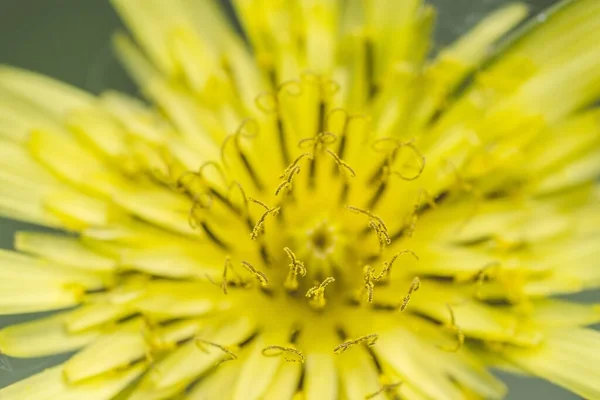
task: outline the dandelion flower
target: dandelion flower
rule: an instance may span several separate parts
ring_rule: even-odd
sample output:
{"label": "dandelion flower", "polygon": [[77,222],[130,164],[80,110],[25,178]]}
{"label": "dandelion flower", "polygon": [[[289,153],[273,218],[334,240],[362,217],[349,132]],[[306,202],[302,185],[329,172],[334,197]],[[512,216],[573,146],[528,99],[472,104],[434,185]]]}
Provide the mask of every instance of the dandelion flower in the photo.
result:
{"label": "dandelion flower", "polygon": [[307,399],[493,399],[505,396],[505,386],[488,371],[493,367],[539,376],[589,399],[600,399],[600,333],[585,327],[600,321],[600,308],[555,297],[599,287],[600,192],[594,181],[600,172],[600,112],[593,105],[600,92],[600,1],[588,0],[566,2],[503,42],[502,38],[525,19],[528,8],[518,3],[499,9],[434,58],[428,57],[435,11],[420,0],[322,1],[237,0],[233,3],[247,41],[237,34],[214,0],[112,0],[131,32],[115,36],[116,51],[150,103],[111,91],[96,97],[40,75],[6,66],[0,68],[0,214],[59,230],[16,233],[15,250],[0,252],[0,314],[58,311],[47,316],[0,330],[1,353],[23,358],[75,352],[68,361],[0,390],[2,399]]}

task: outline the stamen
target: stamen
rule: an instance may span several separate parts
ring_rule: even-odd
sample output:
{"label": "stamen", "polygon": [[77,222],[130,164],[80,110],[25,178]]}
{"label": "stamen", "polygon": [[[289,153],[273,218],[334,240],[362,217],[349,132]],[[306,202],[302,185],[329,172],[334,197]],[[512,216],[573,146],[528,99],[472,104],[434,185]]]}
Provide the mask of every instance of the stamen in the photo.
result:
{"label": "stamen", "polygon": [[449,330],[455,334],[457,342],[455,347],[442,346],[438,346],[441,350],[449,352],[456,352],[460,350],[464,344],[465,338],[464,334],[460,328],[456,324],[455,316],[452,307],[447,303],[446,305],[450,315],[450,322],[444,327]]}
{"label": "stamen", "polygon": [[413,208],[413,212],[411,216],[411,221],[409,225],[408,224],[408,229],[403,233],[410,238],[414,233],[416,225],[418,219],[419,211],[422,206],[422,200],[424,196],[427,196],[426,199],[427,202],[432,209],[436,207],[435,203],[431,197],[427,194],[426,190],[420,189],[416,204]]}
{"label": "stamen", "polygon": [[383,279],[387,279],[393,265],[396,259],[400,256],[404,254],[409,254],[413,256],[419,262],[419,258],[413,251],[409,250],[402,250],[402,251],[394,255],[390,261],[389,262],[385,262],[384,261],[382,270],[379,275],[378,274],[374,281],[379,281]]}
{"label": "stamen", "polygon": [[305,362],[305,358],[303,354],[300,350],[290,347],[285,347],[276,345],[272,345],[267,347],[262,350],[262,354],[267,357],[275,357],[280,356],[285,353],[291,353],[297,356],[299,358],[284,357],[285,360],[289,362],[296,362],[303,363]]}
{"label": "stamen", "polygon": [[394,170],[390,170],[390,172],[398,176],[403,180],[410,181],[418,179],[421,175],[425,167],[426,163],[426,159],[424,155],[411,143],[402,143],[401,146],[410,148],[416,155],[420,160],[419,168],[415,175],[411,176],[406,176],[399,172]]}
{"label": "stamen", "polygon": [[223,291],[224,294],[227,294],[227,284],[228,286],[227,273],[229,268],[232,268],[231,260],[229,256],[226,256],[224,266],[222,280],[221,287]]}
{"label": "stamen", "polygon": [[369,217],[368,226],[376,232],[380,245],[380,251],[382,251],[385,246],[391,244],[391,239],[388,233],[387,227],[382,219],[369,211],[358,207],[347,205],[346,207],[351,211],[365,215]]}
{"label": "stamen", "polygon": [[[377,171],[375,175],[372,179],[374,182],[379,176],[384,183],[391,174],[399,176],[402,180],[410,181],[415,180],[421,176],[426,164],[426,158],[411,141],[407,142],[402,142],[395,138],[382,138],[374,141],[372,145],[373,150],[380,152],[387,153],[386,159],[382,166]],[[413,176],[407,176],[400,172],[393,169],[392,166],[398,156],[398,152],[403,148],[408,148],[413,151],[416,156],[419,160],[417,171]],[[391,142],[393,146],[389,148],[383,144]]]}
{"label": "stamen", "polygon": [[326,286],[335,281],[334,277],[327,277],[323,282],[319,284],[314,286],[307,291],[305,297],[310,298],[310,305],[317,309],[322,309],[326,304],[325,294],[324,296]]}
{"label": "stamen", "polygon": [[278,103],[277,97],[274,93],[268,92],[263,92],[258,95],[255,99],[255,103],[258,109],[263,112],[267,114],[277,113]]}
{"label": "stamen", "polygon": [[373,220],[369,221],[368,226],[373,229],[376,233],[378,237],[378,239],[380,243],[380,251],[382,251],[385,246],[390,244],[391,243],[391,239],[386,229],[379,224],[378,224],[376,220]]}
{"label": "stamen", "polygon": [[349,205],[345,206],[350,210],[367,216],[371,219],[377,222],[380,227],[384,229],[383,230],[387,231],[387,227],[383,220],[379,217],[373,214],[369,211],[361,208]]}
{"label": "stamen", "polygon": [[370,265],[366,265],[363,269],[364,285],[364,289],[367,294],[367,303],[373,303],[374,289],[375,284],[374,281],[374,270]]}
{"label": "stamen", "polygon": [[243,266],[251,273],[255,276],[260,283],[263,288],[266,288],[268,285],[268,279],[264,273],[256,269],[249,263],[245,261],[241,261],[242,266]]}
{"label": "stamen", "polygon": [[276,216],[279,212],[281,208],[280,207],[270,208],[263,202],[259,200],[252,198],[248,199],[253,202],[262,206],[266,210],[259,219],[255,225],[251,233],[251,239],[256,240],[260,234],[264,232],[264,224],[265,220],[268,215]]}
{"label": "stamen", "polygon": [[[228,189],[227,199],[234,209],[234,213],[242,218],[245,218],[249,229],[252,230],[254,226],[250,213],[249,206],[249,201],[244,189],[241,184],[237,181],[233,181],[230,185]],[[242,197],[243,203],[242,207],[238,209],[237,208],[232,200],[231,201],[233,190],[233,189],[237,188]]]}
{"label": "stamen", "polygon": [[218,366],[225,362],[230,361],[236,360],[238,358],[237,354],[228,348],[219,344],[207,340],[196,338],[195,341],[197,347],[204,352],[208,353],[207,349],[202,345],[204,344],[209,345],[215,347],[219,349],[231,358],[220,360],[215,366]]}
{"label": "stamen", "polygon": [[[224,165],[227,166],[227,159],[225,156],[225,150],[232,137],[234,140],[235,148],[241,161],[253,183],[259,191],[263,191],[263,185],[256,171],[252,166],[248,158],[242,148],[241,139],[244,138],[255,138],[258,134],[259,126],[255,119],[249,118],[245,118],[242,122],[234,134],[226,137],[221,146],[221,159]],[[249,130],[248,126],[253,126],[255,129]]]}
{"label": "stamen", "polygon": [[299,156],[284,170],[283,174],[279,176],[280,179],[284,179],[288,176],[289,176],[292,171],[297,167],[299,162],[305,157],[307,157],[312,160],[312,155],[309,153],[304,153]]}
{"label": "stamen", "polygon": [[303,277],[306,275],[307,271],[303,263],[298,260],[293,252],[287,247],[285,247],[284,250],[292,262],[289,265],[290,269],[288,274],[284,283],[284,287],[289,291],[293,291],[297,289],[299,285],[298,279],[298,275]]}
{"label": "stamen", "polygon": [[379,395],[384,393],[390,396],[396,395],[395,391],[401,386],[403,382],[399,381],[400,382],[391,383],[382,385],[382,387],[377,391],[371,394],[365,396],[365,400],[368,400],[374,398]]}
{"label": "stamen", "polygon": [[290,171],[284,181],[276,188],[275,195],[277,196],[283,189],[287,189],[289,193],[292,189],[292,180],[295,174],[297,174],[300,172],[300,168],[301,167],[297,166]]}
{"label": "stamen", "polygon": [[320,150],[333,143],[337,140],[337,136],[330,132],[319,132],[313,137],[303,139],[299,141],[298,145],[301,149],[310,148],[312,147],[313,151],[313,156]]}
{"label": "stamen", "polygon": [[373,346],[376,342],[378,338],[378,334],[368,334],[370,335],[363,336],[356,339],[345,341],[344,343],[340,344],[334,348],[334,354],[340,354],[344,352],[350,348],[350,347],[364,343],[368,346]]}
{"label": "stamen", "polygon": [[399,311],[403,312],[406,308],[411,298],[412,294],[418,290],[420,290],[419,289],[421,285],[420,279],[417,277],[415,277],[412,282],[408,292],[406,296],[405,296],[402,304]]}
{"label": "stamen", "polygon": [[342,168],[343,168],[347,169],[350,173],[352,177],[353,177],[357,176],[353,168],[339,157],[337,154],[332,151],[326,148],[326,152],[331,155],[341,172]]}

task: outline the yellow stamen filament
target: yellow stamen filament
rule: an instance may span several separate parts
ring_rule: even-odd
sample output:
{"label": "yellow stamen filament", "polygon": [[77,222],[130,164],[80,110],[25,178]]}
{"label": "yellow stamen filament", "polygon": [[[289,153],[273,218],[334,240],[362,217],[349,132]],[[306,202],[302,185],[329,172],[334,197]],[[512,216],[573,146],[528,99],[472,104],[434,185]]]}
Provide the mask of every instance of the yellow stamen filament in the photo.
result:
{"label": "yellow stamen filament", "polygon": [[297,289],[299,285],[298,279],[298,275],[303,277],[306,275],[307,271],[303,263],[297,259],[294,253],[287,247],[285,247],[284,250],[291,261],[289,265],[290,269],[288,274],[284,283],[284,287],[288,290],[293,291]]}
{"label": "yellow stamen filament", "polygon": [[300,148],[306,148],[313,147],[313,153],[316,154],[318,150],[322,150],[323,149],[330,144],[334,143],[337,139],[336,135],[330,132],[319,132],[313,137],[300,140],[298,144]]}
{"label": "yellow stamen filament", "polygon": [[411,143],[402,143],[399,147],[406,147],[411,149],[417,156],[420,160],[419,166],[417,171],[414,176],[406,176],[399,172],[394,170],[390,170],[390,172],[398,176],[403,180],[410,181],[418,179],[421,175],[424,169],[426,164],[426,160],[424,155]]}
{"label": "yellow stamen filament", "polygon": [[268,279],[264,273],[256,269],[249,263],[245,261],[241,261],[242,266],[244,266],[249,272],[255,276],[260,283],[263,288],[268,286]]}
{"label": "yellow stamen filament", "polygon": [[366,265],[363,269],[364,287],[365,292],[366,290],[367,296],[367,302],[372,303],[373,301],[375,281],[374,276],[374,270],[370,265]]}
{"label": "yellow stamen filament", "polygon": [[280,185],[276,188],[275,195],[279,195],[279,194],[283,189],[287,189],[289,193],[292,189],[292,180],[294,176],[300,172],[300,167],[296,165],[289,173],[285,178],[285,180],[279,184]]}
{"label": "yellow stamen filament", "polygon": [[396,254],[395,254],[389,262],[385,262],[384,261],[382,270],[379,275],[376,276],[374,280],[377,282],[378,281],[382,280],[387,279],[393,265],[396,259],[400,256],[404,254],[409,254],[413,256],[418,262],[419,258],[413,251],[409,250],[404,250],[400,252]]}
{"label": "yellow stamen filament", "polygon": [[305,358],[303,354],[300,350],[290,347],[279,346],[277,345],[273,345],[267,347],[262,350],[262,354],[267,357],[276,357],[286,353],[290,353],[295,355],[295,358],[289,357],[284,357],[285,360],[289,362],[296,362],[303,363],[305,362]]}
{"label": "yellow stamen filament", "polygon": [[377,391],[371,394],[365,396],[365,400],[371,399],[376,397],[381,394],[394,395],[396,390],[401,386],[403,382],[399,381],[400,382],[391,383],[382,385],[382,387]]}
{"label": "yellow stamen filament", "polygon": [[450,319],[449,323],[444,326],[449,331],[456,335],[456,344],[454,347],[442,346],[438,346],[441,350],[449,352],[456,352],[460,350],[464,344],[465,337],[462,331],[456,324],[455,316],[452,308],[450,304],[446,304],[448,310],[450,315]]}
{"label": "yellow stamen filament", "polygon": [[413,211],[410,217],[410,223],[407,231],[405,236],[411,238],[414,233],[416,226],[416,222],[417,224],[419,210],[423,204],[423,198],[431,208],[434,209],[437,207],[433,198],[429,195],[427,191],[423,189],[419,191],[419,195],[417,201],[414,206]]}
{"label": "yellow stamen filament", "polygon": [[389,235],[387,227],[383,220],[369,211],[358,207],[347,205],[346,207],[350,210],[357,213],[365,215],[369,217],[369,221],[368,226],[373,229],[376,233],[378,237],[381,247],[380,245],[381,250],[385,245],[389,245],[391,243],[391,239]]}
{"label": "yellow stamen filament", "polygon": [[340,354],[344,352],[350,348],[356,345],[363,344],[363,343],[369,346],[373,346],[376,342],[378,338],[378,334],[370,334],[358,338],[346,341],[338,345],[334,349],[334,354]]}
{"label": "yellow stamen filament", "polygon": [[[386,161],[382,171],[382,182],[386,182],[390,175],[397,175],[402,179],[408,181],[415,180],[421,176],[426,164],[426,158],[416,147],[411,141],[407,142],[402,142],[394,138],[382,138],[373,142],[372,147],[375,151],[387,153]],[[407,148],[411,149],[419,160],[419,165],[416,173],[412,176],[407,176],[398,171],[395,170],[391,167],[396,160],[398,151],[403,148]],[[384,143],[392,143],[392,148],[385,148],[388,146],[379,146]]]}
{"label": "yellow stamen filament", "polygon": [[412,282],[410,286],[409,290],[406,296],[404,297],[402,305],[400,307],[400,311],[403,312],[406,308],[411,298],[412,294],[418,290],[419,290],[421,283],[419,278],[415,277]]}
{"label": "yellow stamen filament", "polygon": [[304,153],[299,156],[284,170],[283,174],[278,177],[281,179],[283,179],[290,175],[291,171],[295,169],[298,165],[298,163],[305,157],[309,157],[307,158],[312,159],[312,155],[309,153]]}
{"label": "yellow stamen filament", "polygon": [[231,261],[229,256],[227,256],[225,260],[223,272],[221,287],[223,291],[224,294],[227,294],[227,284],[228,286],[227,276],[228,268],[232,268]]}
{"label": "yellow stamen filament", "polygon": [[310,305],[317,309],[321,309],[326,305],[325,292],[325,287],[336,280],[332,277],[327,277],[323,282],[319,284],[314,286],[307,291],[305,297],[310,298]]}
{"label": "yellow stamen filament", "polygon": [[249,201],[245,191],[242,186],[238,181],[233,181],[230,185],[228,189],[228,200],[231,201],[232,193],[233,193],[233,189],[237,188],[242,197],[243,202],[243,206],[242,215],[244,216],[248,216],[249,214]]}
{"label": "yellow stamen filament", "polygon": [[217,348],[229,356],[229,358],[224,359],[218,362],[215,366],[218,366],[224,362],[236,360],[238,357],[236,353],[230,349],[226,347],[216,343],[207,340],[196,338],[195,342],[197,347],[204,352],[208,353],[207,349],[203,346],[204,344],[212,346]]}
{"label": "yellow stamen filament", "polygon": [[331,155],[335,162],[338,166],[340,170],[340,171],[344,168],[348,170],[350,173],[352,177],[353,177],[357,176],[354,170],[349,164],[344,161],[334,152],[326,148],[326,152]]}
{"label": "yellow stamen filament", "polygon": [[261,206],[267,210],[264,212],[256,223],[251,233],[251,239],[256,240],[260,234],[264,231],[264,224],[265,220],[269,215],[276,216],[280,210],[280,207],[270,208],[264,203],[261,201],[253,198],[249,198],[249,200]]}

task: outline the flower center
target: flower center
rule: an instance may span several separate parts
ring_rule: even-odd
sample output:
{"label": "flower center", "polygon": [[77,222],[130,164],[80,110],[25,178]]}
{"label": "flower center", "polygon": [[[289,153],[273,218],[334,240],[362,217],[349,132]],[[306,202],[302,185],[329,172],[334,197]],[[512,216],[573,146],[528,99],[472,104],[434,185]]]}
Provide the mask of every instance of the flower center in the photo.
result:
{"label": "flower center", "polygon": [[309,230],[308,233],[309,238],[308,245],[313,251],[316,256],[323,258],[329,254],[333,252],[335,244],[336,239],[335,234],[332,228],[328,226],[324,223],[313,230]]}
{"label": "flower center", "polygon": [[[194,226],[205,231],[206,237],[226,253],[224,271],[210,278],[226,293],[258,287],[272,302],[285,297],[308,304],[313,310],[324,311],[328,305],[373,303],[375,287],[386,283],[395,259],[404,251],[393,247],[413,229],[418,207],[388,195],[399,181],[410,181],[419,177],[424,167],[424,158],[412,143],[389,138],[371,138],[367,117],[351,115],[343,109],[329,109],[328,94],[335,85],[319,77],[308,75],[299,80],[283,84],[276,94],[259,97],[257,103],[271,121],[273,131],[265,130],[269,121],[245,120],[235,133],[224,140],[221,151],[222,163],[205,163],[198,172],[177,181],[177,186],[195,202],[189,217]],[[282,150],[271,155],[261,149],[273,150],[274,143]],[[396,213],[404,205],[405,215]]]}

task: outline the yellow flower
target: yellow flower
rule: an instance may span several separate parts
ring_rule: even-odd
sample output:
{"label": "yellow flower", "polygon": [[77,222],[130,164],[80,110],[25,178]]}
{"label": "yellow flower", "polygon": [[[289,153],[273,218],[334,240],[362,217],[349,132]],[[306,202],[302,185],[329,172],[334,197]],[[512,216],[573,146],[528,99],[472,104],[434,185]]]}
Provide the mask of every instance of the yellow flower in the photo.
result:
{"label": "yellow flower", "polygon": [[600,320],[600,308],[553,297],[600,287],[599,252],[600,192],[593,180],[600,174],[600,112],[591,106],[600,94],[600,1],[584,0],[566,2],[503,46],[497,42],[526,17],[527,7],[515,3],[498,10],[433,59],[427,58],[435,11],[420,0],[240,0],[233,2],[250,47],[221,13],[216,0],[112,0],[135,39],[119,33],[114,42],[124,64],[154,107],[110,90],[98,97],[32,73],[5,66],[0,69],[0,214],[68,232],[18,232],[14,251],[0,251],[0,314],[62,311],[0,330],[0,352],[15,357],[36,357],[79,350],[66,362],[0,390],[1,399],[202,399],[492,399],[504,397],[505,387],[487,369],[493,367],[539,376],[590,399],[600,399],[600,333],[584,327]]}

